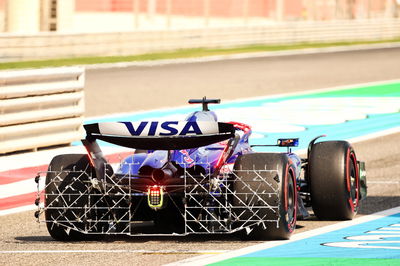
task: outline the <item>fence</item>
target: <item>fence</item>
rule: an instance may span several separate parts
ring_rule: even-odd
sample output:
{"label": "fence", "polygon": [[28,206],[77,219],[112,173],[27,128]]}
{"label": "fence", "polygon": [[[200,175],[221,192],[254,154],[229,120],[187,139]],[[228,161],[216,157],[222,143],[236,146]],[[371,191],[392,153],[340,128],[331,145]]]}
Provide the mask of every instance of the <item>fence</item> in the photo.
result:
{"label": "fence", "polygon": [[76,0],[70,18],[68,23],[60,21],[58,31],[91,32],[125,31],[140,30],[190,29],[229,26],[248,26],[285,21],[327,21],[349,19],[361,19],[394,18],[400,16],[400,1],[392,0],[112,0]]}
{"label": "fence", "polygon": [[57,58],[62,58],[82,56],[112,56],[140,54],[161,51],[200,47],[211,48],[229,47],[258,44],[270,45],[277,44],[290,44],[312,42],[329,42],[375,40],[382,40],[400,37],[400,19],[375,19],[373,20],[350,20],[323,22],[287,22],[271,25],[228,27],[201,29],[183,30],[155,31],[112,33],[75,34],[58,34],[44,33],[30,36],[22,35],[0,35],[0,59],[4,61],[12,61],[32,59]]}
{"label": "fence", "polygon": [[67,144],[73,141],[78,140],[82,137],[81,130],[83,122],[84,104],[84,93],[83,89],[84,85],[84,68],[59,68],[32,70],[8,71],[0,72],[0,154],[23,150],[29,150],[54,145]]}
{"label": "fence", "polygon": [[65,32],[102,32],[144,30],[155,30],[233,26],[255,25],[261,23],[273,23],[277,21],[327,21],[347,19],[362,19],[393,18],[400,17],[400,0],[0,0],[0,31],[8,32],[33,33],[50,31]]}

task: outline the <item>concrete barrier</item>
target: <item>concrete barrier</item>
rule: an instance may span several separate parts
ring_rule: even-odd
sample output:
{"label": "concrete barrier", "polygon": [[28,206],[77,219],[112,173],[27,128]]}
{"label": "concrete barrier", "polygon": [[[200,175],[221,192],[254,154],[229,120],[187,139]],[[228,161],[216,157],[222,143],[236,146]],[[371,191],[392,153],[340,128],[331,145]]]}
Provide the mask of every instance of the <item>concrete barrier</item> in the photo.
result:
{"label": "concrete barrier", "polygon": [[24,150],[36,150],[37,148],[70,143],[82,137],[82,129],[84,109],[84,68],[72,67],[68,68],[56,68],[32,70],[8,71],[0,71],[0,154]]}
{"label": "concrete barrier", "polygon": [[0,34],[0,61],[6,61],[91,56],[115,56],[140,54],[160,51],[190,48],[218,48],[257,44],[290,44],[310,42],[334,42],[351,41],[382,40],[400,37],[400,18],[394,19],[380,19],[362,20],[285,22],[267,25],[213,28],[180,30],[146,31],[80,34],[43,33],[32,35]]}

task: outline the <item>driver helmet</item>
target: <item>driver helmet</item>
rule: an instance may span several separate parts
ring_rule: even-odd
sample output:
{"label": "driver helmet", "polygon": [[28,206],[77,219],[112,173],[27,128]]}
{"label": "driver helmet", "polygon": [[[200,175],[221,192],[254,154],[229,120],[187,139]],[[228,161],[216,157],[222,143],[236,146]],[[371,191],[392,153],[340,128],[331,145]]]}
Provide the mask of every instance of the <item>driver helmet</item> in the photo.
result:
{"label": "driver helmet", "polygon": [[215,122],[217,121],[217,117],[215,113],[212,111],[195,111],[187,116],[185,120],[186,121],[190,122],[201,121],[208,121]]}

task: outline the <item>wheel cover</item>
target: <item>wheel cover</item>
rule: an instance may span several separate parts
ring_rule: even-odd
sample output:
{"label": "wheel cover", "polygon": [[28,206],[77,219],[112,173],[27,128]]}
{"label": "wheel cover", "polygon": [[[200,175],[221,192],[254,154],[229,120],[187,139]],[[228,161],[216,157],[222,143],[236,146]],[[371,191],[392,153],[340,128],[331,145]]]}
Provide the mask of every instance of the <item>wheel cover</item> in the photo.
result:
{"label": "wheel cover", "polygon": [[356,157],[354,152],[349,149],[347,154],[346,171],[347,190],[349,194],[348,202],[352,211],[353,212],[357,212],[359,204],[359,176]]}
{"label": "wheel cover", "polygon": [[290,232],[294,231],[296,222],[296,216],[297,216],[296,212],[297,208],[296,209],[297,197],[297,192],[294,178],[293,177],[293,169],[289,169],[286,174],[285,199],[285,209],[286,213],[285,218],[288,228],[289,232]]}

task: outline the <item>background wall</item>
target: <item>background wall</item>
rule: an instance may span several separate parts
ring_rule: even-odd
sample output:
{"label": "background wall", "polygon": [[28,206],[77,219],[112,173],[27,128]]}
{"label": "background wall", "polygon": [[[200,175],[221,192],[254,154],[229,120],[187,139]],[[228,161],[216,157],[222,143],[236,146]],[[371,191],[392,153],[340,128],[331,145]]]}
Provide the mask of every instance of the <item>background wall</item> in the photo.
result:
{"label": "background wall", "polygon": [[283,21],[324,21],[350,19],[394,18],[400,16],[400,0],[395,0],[0,0],[0,32],[22,32],[29,33],[43,31],[72,32],[102,32],[165,29],[231,26],[265,24]]}
{"label": "background wall", "polygon": [[131,12],[136,4],[139,12],[151,12],[151,8],[156,13],[161,14],[170,13],[174,15],[195,16],[203,16],[206,12],[211,16],[234,17],[246,15],[251,16],[276,17],[278,11],[282,12],[282,16],[287,19],[301,19],[305,18],[322,19],[330,19],[348,17],[356,17],[379,16],[388,7],[396,4],[396,0],[76,0],[76,12]]}
{"label": "background wall", "polygon": [[247,45],[262,44],[268,45],[316,42],[331,42],[377,40],[400,38],[400,19],[373,19],[367,20],[319,21],[311,22],[307,21],[278,23],[273,25],[226,27],[201,29],[136,31],[101,33],[76,33],[72,34],[52,33],[44,33],[33,35],[24,35],[8,34],[0,35],[0,60],[7,61],[54,58],[63,58],[89,56],[107,56],[130,55],[191,48],[223,48]]}
{"label": "background wall", "polygon": [[215,48],[257,44],[289,44],[307,42],[326,42],[376,40],[400,38],[400,1],[392,0],[0,0],[0,41],[0,61],[8,61],[68,57],[129,55],[187,48],[197,48],[202,47]]}

